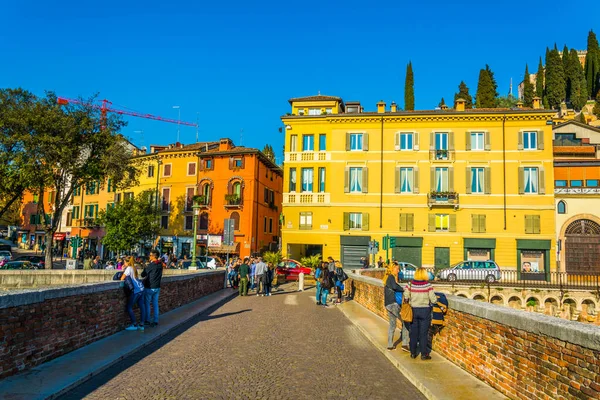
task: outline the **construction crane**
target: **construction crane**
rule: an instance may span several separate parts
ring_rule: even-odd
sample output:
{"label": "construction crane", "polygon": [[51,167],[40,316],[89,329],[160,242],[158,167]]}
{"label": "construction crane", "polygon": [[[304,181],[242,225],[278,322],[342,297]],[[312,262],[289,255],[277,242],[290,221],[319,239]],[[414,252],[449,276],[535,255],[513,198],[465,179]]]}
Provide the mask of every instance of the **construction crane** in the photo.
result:
{"label": "construction crane", "polygon": [[125,115],[155,120],[170,123],[174,123],[186,126],[192,126],[198,128],[198,124],[178,120],[160,117],[150,114],[146,114],[125,110],[113,108],[111,102],[105,99],[101,100],[101,104],[95,104],[80,100],[72,99],[64,97],[58,97],[56,102],[60,105],[67,105],[71,103],[85,105],[101,111],[101,125],[104,130],[106,121],[106,114],[109,112],[121,115]]}

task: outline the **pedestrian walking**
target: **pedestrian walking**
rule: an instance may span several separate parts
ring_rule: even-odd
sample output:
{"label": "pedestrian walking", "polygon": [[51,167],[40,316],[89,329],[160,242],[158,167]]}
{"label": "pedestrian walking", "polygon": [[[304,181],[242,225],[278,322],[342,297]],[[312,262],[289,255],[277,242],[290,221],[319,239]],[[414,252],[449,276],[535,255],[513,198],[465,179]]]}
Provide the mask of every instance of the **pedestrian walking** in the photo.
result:
{"label": "pedestrian walking", "polygon": [[265,280],[264,284],[265,290],[265,296],[271,296],[271,292],[273,276],[274,272],[274,267],[272,262],[267,263],[267,267],[266,271],[264,275]]}
{"label": "pedestrian walking", "polygon": [[342,301],[342,293],[344,290],[344,282],[348,277],[346,273],[344,272],[342,264],[338,261],[336,261],[335,264],[336,269],[334,274],[335,282],[335,287],[337,294],[337,300],[336,304],[340,304]]}
{"label": "pedestrian walking", "polygon": [[[146,288],[145,293],[146,321],[152,328],[159,324],[159,299],[162,275],[163,271],[162,263],[159,258],[160,254],[156,249],[151,250],[149,255],[150,261],[141,274],[142,278],[145,278],[144,282]],[[150,307],[151,303],[154,311],[154,319],[151,321]]]}
{"label": "pedestrian walking", "polygon": [[321,304],[323,307],[327,307],[327,298],[330,290],[333,285],[333,281],[329,270],[327,266],[325,266],[322,271],[321,282]]}
{"label": "pedestrian walking", "polygon": [[247,296],[248,290],[248,280],[249,268],[248,264],[249,260],[247,256],[243,262],[240,266],[238,272],[238,277],[240,282],[239,289],[239,295],[242,296]]}
{"label": "pedestrian walking", "polygon": [[255,289],[255,281],[256,263],[256,259],[254,258],[251,259],[250,270],[250,282],[249,280],[250,285],[250,289],[253,290]]}
{"label": "pedestrian walking", "polygon": [[321,284],[320,280],[322,276],[323,272],[323,269],[326,268],[327,264],[326,262],[320,262],[322,263],[316,267],[314,278],[315,276],[316,286],[316,299],[317,305],[321,305]]}
{"label": "pedestrian walking", "polygon": [[409,346],[409,332],[405,323],[401,320],[400,313],[400,307],[404,290],[397,282],[399,271],[399,266],[397,262],[393,262],[386,270],[383,277],[384,289],[384,305],[388,313],[389,326],[388,331],[388,343],[387,350],[395,350],[393,337],[396,329],[397,320],[399,319],[402,327],[401,331],[402,347],[403,351],[410,351]]}
{"label": "pedestrian walking", "polygon": [[264,276],[266,274],[267,270],[267,265],[263,262],[262,257],[258,257],[258,263],[256,264],[255,275],[256,273],[257,287],[257,296],[262,295],[265,289]]}
{"label": "pedestrian walking", "polygon": [[[144,293],[144,285],[138,278],[137,270],[136,270],[133,257],[129,257],[124,264],[125,269],[120,279],[126,281],[126,285],[131,291],[128,298],[127,307],[127,311],[130,317],[131,325],[124,329],[130,331],[137,330],[144,331],[145,310],[146,311],[143,299]],[[140,321],[137,325],[133,306],[136,303],[140,309]]]}
{"label": "pedestrian walking", "polygon": [[85,257],[83,264],[83,268],[84,270],[88,270],[92,269],[92,259],[89,254],[86,254]]}
{"label": "pedestrian walking", "polygon": [[415,272],[414,279],[409,285],[404,294],[413,310],[413,320],[410,327],[410,346],[411,358],[416,358],[418,354],[417,346],[419,348],[422,360],[431,360],[428,347],[428,334],[431,322],[432,305],[436,303],[436,298],[433,287],[429,282],[429,275],[424,268],[418,268]]}

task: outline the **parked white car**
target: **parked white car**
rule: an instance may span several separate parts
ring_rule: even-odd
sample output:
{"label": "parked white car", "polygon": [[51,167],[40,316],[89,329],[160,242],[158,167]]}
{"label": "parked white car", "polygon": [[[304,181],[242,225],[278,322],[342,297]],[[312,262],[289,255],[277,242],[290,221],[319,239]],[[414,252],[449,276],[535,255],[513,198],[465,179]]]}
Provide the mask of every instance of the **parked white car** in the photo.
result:
{"label": "parked white car", "polygon": [[499,266],[492,260],[486,261],[466,261],[460,262],[449,268],[439,271],[438,278],[442,280],[448,280],[449,282],[462,281],[484,281],[489,283],[493,283],[501,279],[501,274]]}

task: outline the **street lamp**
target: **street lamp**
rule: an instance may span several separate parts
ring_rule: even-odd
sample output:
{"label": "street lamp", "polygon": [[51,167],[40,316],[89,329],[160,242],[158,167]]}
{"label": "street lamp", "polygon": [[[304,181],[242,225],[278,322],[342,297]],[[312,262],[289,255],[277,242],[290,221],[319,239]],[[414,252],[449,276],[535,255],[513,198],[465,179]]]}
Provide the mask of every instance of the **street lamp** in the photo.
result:
{"label": "street lamp", "polygon": [[200,214],[201,207],[199,203],[199,199],[196,195],[193,199],[193,207],[192,205],[193,213],[193,235],[192,258],[192,262],[189,269],[196,269],[197,267],[196,260],[197,236],[198,218]]}
{"label": "street lamp", "polygon": [[180,106],[178,105],[176,106],[172,106],[173,109],[178,109],[178,125],[177,138],[177,142],[179,142],[180,138]]}

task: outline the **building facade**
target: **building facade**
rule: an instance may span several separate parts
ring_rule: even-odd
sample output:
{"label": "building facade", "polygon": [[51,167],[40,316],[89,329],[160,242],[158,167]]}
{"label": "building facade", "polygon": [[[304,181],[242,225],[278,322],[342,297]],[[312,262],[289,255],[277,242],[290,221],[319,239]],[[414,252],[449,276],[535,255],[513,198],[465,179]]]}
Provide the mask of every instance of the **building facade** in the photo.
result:
{"label": "building facade", "polygon": [[589,126],[575,121],[570,121],[554,127],[554,179],[556,210],[556,228],[558,248],[557,260],[561,271],[572,273],[600,273],[600,129]]}
{"label": "building facade", "polygon": [[[496,260],[501,267],[520,270],[523,263],[529,262],[541,273],[555,269],[556,248],[553,182],[551,111],[539,110],[539,98],[534,109],[514,109],[464,110],[464,101],[457,101],[456,109],[401,112],[393,102],[390,110],[383,101],[377,104],[377,112],[363,112],[359,102],[345,103],[340,97],[320,96],[290,99],[292,112],[281,118],[285,126],[285,173],[283,205],[282,249],[285,255],[294,258],[317,253],[339,259],[348,267],[359,267],[361,257],[367,257],[369,241],[375,240],[382,244],[384,236],[389,235],[395,243],[388,257],[429,267],[442,268],[463,260]],[[378,256],[387,257],[380,244]]]}

